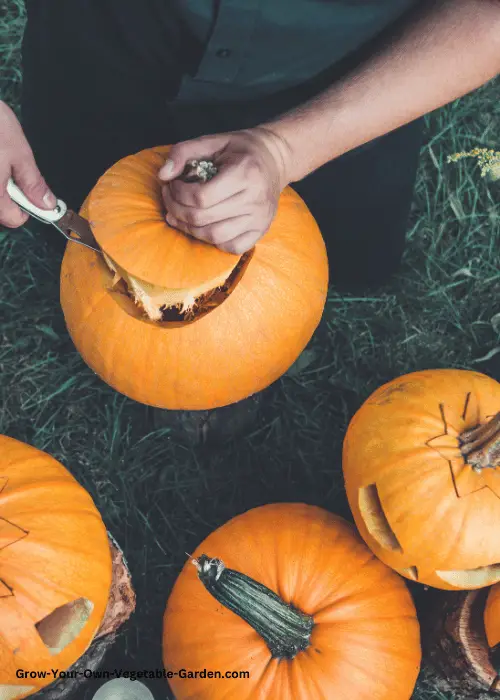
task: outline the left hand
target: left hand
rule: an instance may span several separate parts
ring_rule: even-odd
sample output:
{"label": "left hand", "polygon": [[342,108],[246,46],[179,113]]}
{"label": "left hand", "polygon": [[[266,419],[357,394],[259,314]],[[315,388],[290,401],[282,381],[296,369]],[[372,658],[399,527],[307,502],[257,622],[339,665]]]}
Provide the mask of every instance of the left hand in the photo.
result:
{"label": "left hand", "polygon": [[[205,136],[175,144],[170,150],[168,160],[174,162],[171,171],[164,165],[159,172],[160,179],[169,183],[162,187],[163,200],[168,213],[166,219],[168,224],[198,239],[214,245],[221,250],[239,255],[250,250],[268,230],[276,212],[281,191],[289,184],[288,174],[291,157],[285,143],[271,131],[263,127]],[[203,183],[186,183],[175,179],[181,174],[187,161],[193,159],[212,159],[219,171],[210,181]]]}

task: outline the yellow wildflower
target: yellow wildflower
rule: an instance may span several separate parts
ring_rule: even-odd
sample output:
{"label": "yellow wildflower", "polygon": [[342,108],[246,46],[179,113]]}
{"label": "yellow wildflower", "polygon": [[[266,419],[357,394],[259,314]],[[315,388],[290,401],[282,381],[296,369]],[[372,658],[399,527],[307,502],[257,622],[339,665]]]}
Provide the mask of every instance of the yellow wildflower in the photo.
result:
{"label": "yellow wildflower", "polygon": [[447,161],[448,163],[457,161],[467,157],[472,157],[476,158],[481,169],[481,176],[484,177],[488,175],[491,180],[495,180],[500,179],[500,151],[496,151],[492,149],[480,148],[475,148],[470,151],[456,153],[448,156]]}

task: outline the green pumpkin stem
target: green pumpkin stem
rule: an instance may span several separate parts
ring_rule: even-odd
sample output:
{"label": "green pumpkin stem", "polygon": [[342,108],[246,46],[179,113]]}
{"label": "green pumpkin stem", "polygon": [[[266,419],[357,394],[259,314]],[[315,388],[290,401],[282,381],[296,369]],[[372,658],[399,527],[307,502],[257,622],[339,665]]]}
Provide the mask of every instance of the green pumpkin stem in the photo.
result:
{"label": "green pumpkin stem", "polygon": [[479,472],[485,468],[495,468],[500,466],[500,411],[487,423],[462,433],[460,437],[460,446],[461,452],[467,463],[471,465],[474,470]]}
{"label": "green pumpkin stem", "polygon": [[264,639],[274,658],[292,659],[300,652],[308,648],[314,623],[313,617],[286,603],[270,589],[241,573],[227,568],[221,560],[210,558],[203,554],[198,559],[192,560],[198,571],[198,577],[210,594],[220,603],[243,619]]}

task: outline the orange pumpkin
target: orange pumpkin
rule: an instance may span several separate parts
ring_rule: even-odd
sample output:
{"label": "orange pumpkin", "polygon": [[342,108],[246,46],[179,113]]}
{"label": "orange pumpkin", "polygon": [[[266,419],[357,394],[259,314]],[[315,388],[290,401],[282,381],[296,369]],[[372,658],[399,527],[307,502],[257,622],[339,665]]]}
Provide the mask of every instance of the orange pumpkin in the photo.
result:
{"label": "orange pumpkin", "polygon": [[66,670],[85,653],[97,632],[105,613],[112,580],[112,563],[106,528],[90,496],[61,464],[47,454],[11,438],[0,436],[0,699],[5,700],[18,700],[34,693],[56,680],[50,669]]}
{"label": "orange pumpkin", "polygon": [[[182,669],[216,671],[229,674],[225,677],[172,677],[169,681],[176,699],[218,700],[222,697],[250,700],[324,700],[328,698],[367,700],[407,700],[411,697],[420,666],[419,627],[412,599],[403,581],[374,557],[358,536],[353,527],[341,518],[317,507],[301,504],[274,504],[256,508],[236,517],[209,535],[185,565],[173,588],[164,615],[163,658],[166,671],[174,673]],[[237,677],[241,672],[249,672],[249,677]]]}
{"label": "orange pumpkin", "polygon": [[166,223],[158,172],[170,149],[166,146],[141,151],[116,163],[99,179],[80,212],[89,219],[96,239],[105,253],[104,257],[80,245],[68,245],[63,261],[61,281],[61,302],[69,333],[86,363],[114,389],[141,403],[168,409],[209,409],[235,403],[267,387],[290,367],[309,341],[320,320],[327,295],[328,267],[325,245],[315,221],[302,199],[290,188],[284,189],[270,229],[250,253],[239,256],[231,255],[173,229]]}
{"label": "orange pumpkin", "polygon": [[500,580],[500,430],[500,384],[485,375],[467,370],[440,369],[416,372],[398,378],[381,387],[372,394],[355,415],[348,428],[343,447],[343,467],[346,490],[350,506],[360,533],[373,552],[384,562],[409,579],[442,589],[477,589]]}

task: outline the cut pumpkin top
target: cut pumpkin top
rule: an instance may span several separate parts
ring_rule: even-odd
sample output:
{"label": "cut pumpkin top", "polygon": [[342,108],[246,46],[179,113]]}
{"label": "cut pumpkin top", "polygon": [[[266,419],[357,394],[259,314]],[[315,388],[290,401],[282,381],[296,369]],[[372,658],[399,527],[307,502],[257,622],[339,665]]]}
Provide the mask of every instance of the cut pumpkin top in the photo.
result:
{"label": "cut pumpkin top", "polygon": [[183,233],[169,226],[165,219],[166,213],[161,194],[162,183],[158,178],[158,173],[169,153],[170,145],[147,149],[121,159],[107,170],[96,183],[86,203],[89,221],[98,244],[109,257],[132,276],[152,285],[165,288],[181,290],[204,287],[211,281],[217,282],[228,277],[242,256],[227,253]]}

